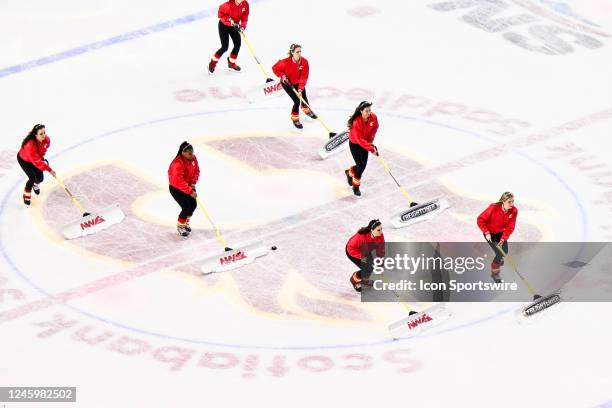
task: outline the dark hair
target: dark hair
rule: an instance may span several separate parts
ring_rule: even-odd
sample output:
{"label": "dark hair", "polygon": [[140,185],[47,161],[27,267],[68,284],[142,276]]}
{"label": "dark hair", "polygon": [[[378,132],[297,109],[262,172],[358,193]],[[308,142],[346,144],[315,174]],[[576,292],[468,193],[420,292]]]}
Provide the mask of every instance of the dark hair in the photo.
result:
{"label": "dark hair", "polygon": [[182,142],[176,155],[176,157],[177,157],[183,153],[185,151],[190,149],[193,150],[193,147],[189,142],[185,141],[183,142]]}
{"label": "dark hair", "polygon": [[288,56],[290,56],[291,57],[293,52],[298,48],[302,48],[303,47],[299,44],[295,43],[293,45],[292,43],[288,52]]}
{"label": "dark hair", "polygon": [[368,224],[368,225],[363,227],[358,230],[358,233],[363,235],[369,233],[376,228],[381,225],[381,223],[379,219],[372,219]]}
{"label": "dark hair", "polygon": [[41,124],[36,124],[28,134],[23,140],[21,146],[22,147],[24,147],[26,143],[35,138],[39,130],[45,128],[45,125]]}
{"label": "dark hair", "polygon": [[358,117],[360,116],[363,110],[364,109],[372,106],[372,102],[364,101],[362,101],[357,107],[354,112],[349,119],[347,125],[348,123],[348,128],[351,129],[354,121]]}

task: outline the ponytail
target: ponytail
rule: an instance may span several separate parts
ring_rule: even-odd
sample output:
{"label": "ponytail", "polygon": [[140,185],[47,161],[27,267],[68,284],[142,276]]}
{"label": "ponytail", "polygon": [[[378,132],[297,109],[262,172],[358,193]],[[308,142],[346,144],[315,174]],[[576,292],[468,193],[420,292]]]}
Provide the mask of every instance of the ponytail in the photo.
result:
{"label": "ponytail", "polygon": [[351,129],[354,122],[359,116],[361,116],[363,109],[367,108],[372,106],[372,103],[367,101],[362,101],[357,107],[354,112],[349,119],[347,123],[349,129]]}
{"label": "ponytail", "polygon": [[368,225],[363,227],[358,230],[358,233],[363,235],[369,233],[376,228],[381,225],[381,224],[380,220],[376,219],[372,219],[368,224]]}
{"label": "ponytail", "polygon": [[22,147],[31,140],[35,139],[36,136],[39,130],[45,128],[45,125],[41,124],[36,124],[28,134],[23,140],[21,146]]}
{"label": "ponytail", "polygon": [[182,142],[177,153],[175,157],[177,157],[183,153],[185,151],[190,149],[193,150],[193,147],[189,142],[185,141],[183,142]]}

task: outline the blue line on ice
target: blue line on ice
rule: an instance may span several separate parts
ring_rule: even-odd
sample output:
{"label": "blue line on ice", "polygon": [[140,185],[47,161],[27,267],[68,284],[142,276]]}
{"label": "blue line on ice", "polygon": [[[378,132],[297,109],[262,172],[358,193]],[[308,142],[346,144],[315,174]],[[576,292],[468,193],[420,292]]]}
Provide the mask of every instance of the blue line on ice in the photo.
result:
{"label": "blue line on ice", "polygon": [[[134,40],[149,36],[149,35],[175,28],[180,26],[198,21],[211,16],[216,16],[217,6],[191,14],[169,20],[146,27],[121,34],[102,40],[90,43],[60,52],[32,60],[19,64],[0,69],[0,78],[10,76],[42,66],[65,60],[125,42]],[[266,1],[264,0],[250,0],[250,4]]]}

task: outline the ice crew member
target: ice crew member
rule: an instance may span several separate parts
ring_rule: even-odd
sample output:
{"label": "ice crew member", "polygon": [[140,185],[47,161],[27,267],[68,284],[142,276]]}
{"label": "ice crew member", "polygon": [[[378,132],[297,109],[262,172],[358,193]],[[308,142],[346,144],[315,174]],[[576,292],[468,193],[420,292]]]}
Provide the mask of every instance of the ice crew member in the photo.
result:
{"label": "ice crew member", "polygon": [[299,109],[301,104],[303,112],[312,119],[317,119],[317,116],[306,106],[301,103],[300,96],[309,105],[306,89],[309,73],[309,64],[306,58],[302,57],[302,47],[298,44],[292,44],[289,49],[287,58],[279,60],[273,67],[273,71],[276,76],[280,78],[282,86],[293,102],[293,106],[291,112],[291,119],[294,126],[299,129],[303,128],[300,119]]}
{"label": "ice crew member", "polygon": [[229,49],[229,38],[231,37],[233,45],[230,55],[227,60],[229,70],[237,72],[241,71],[241,67],[236,64],[236,62],[241,45],[241,37],[240,32],[246,29],[249,15],[249,3],[245,0],[231,0],[224,3],[219,7],[218,12],[219,21],[218,26],[218,30],[221,43],[221,48],[216,51],[209,63],[208,69],[209,73],[213,73],[220,58]]}
{"label": "ice crew member", "polygon": [[491,264],[491,276],[495,282],[501,282],[500,276],[501,268],[504,263],[503,255],[497,248],[497,246],[501,247],[504,253],[508,254],[508,240],[515,228],[518,213],[518,209],[514,205],[514,195],[510,192],[504,192],[496,203],[491,204],[477,217],[477,224],[496,255]]}
{"label": "ice crew member", "polygon": [[48,171],[54,178],[56,174],[51,168],[48,162],[45,158],[45,155],[50,146],[50,139],[47,135],[45,125],[37,123],[23,140],[19,151],[17,155],[17,161],[27,176],[28,180],[24,188],[23,197],[24,204],[28,207],[31,203],[31,194],[32,189],[36,195],[40,194],[39,184],[44,180],[44,171]]}
{"label": "ice crew member", "polygon": [[184,237],[188,237],[191,232],[189,221],[197,206],[195,186],[199,177],[200,171],[197,159],[192,145],[186,141],[181,144],[177,153],[168,170],[169,184],[169,190],[171,195],[181,208],[177,223],[177,231],[180,236]]}
{"label": "ice crew member", "polygon": [[379,125],[377,117],[371,110],[372,102],[362,101],[348,120],[349,136],[349,145],[351,154],[356,164],[344,171],[349,185],[353,188],[353,193],[357,196],[361,196],[360,185],[361,187],[361,178],[366,168],[368,160],[368,154],[371,153],[378,156],[378,149],[372,144],[376,135]]}
{"label": "ice crew member", "polygon": [[373,257],[372,252],[376,251],[376,257],[381,258],[385,256],[385,241],[380,220],[374,219],[369,222],[367,226],[360,228],[349,240],[346,245],[345,250],[346,256],[360,269],[351,275],[350,281],[356,291],[361,291],[362,283],[368,283],[373,269]]}

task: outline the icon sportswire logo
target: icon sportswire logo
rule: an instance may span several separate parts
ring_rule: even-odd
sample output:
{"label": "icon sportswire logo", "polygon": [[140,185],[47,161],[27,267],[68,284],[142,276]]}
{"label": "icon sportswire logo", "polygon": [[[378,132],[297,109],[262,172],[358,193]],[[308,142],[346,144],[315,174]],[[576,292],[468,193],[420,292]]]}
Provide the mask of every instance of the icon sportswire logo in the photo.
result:
{"label": "icon sportswire logo", "polygon": [[80,224],[81,229],[84,230],[88,229],[102,223],[107,222],[104,218],[100,216],[96,216],[96,217],[89,220]]}

